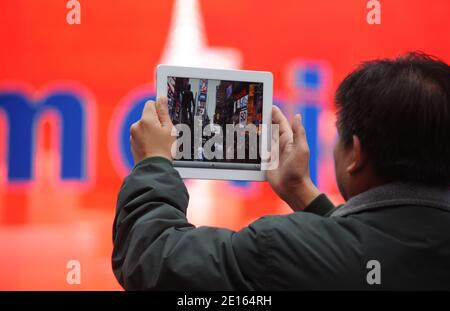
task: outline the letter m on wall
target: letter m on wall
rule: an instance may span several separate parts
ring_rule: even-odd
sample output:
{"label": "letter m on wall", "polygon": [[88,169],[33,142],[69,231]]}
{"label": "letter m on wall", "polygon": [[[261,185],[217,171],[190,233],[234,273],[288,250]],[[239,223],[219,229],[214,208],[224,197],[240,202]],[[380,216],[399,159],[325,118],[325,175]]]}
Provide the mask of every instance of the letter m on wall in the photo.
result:
{"label": "letter m on wall", "polygon": [[33,180],[35,159],[36,125],[42,113],[49,111],[56,112],[59,119],[60,129],[60,143],[61,165],[60,172],[62,180],[82,180],[86,175],[86,148],[85,114],[83,102],[80,98],[71,93],[54,91],[40,100],[36,101],[30,99],[20,92],[8,91],[1,91],[0,96],[0,113],[5,112],[8,130],[6,153],[8,173],[7,177],[10,182],[28,181]]}

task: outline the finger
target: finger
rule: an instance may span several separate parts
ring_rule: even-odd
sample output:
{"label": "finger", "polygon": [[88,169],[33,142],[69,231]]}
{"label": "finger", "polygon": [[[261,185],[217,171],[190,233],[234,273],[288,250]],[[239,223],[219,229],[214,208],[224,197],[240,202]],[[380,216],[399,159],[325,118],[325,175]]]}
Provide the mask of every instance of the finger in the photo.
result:
{"label": "finger", "polygon": [[168,101],[166,97],[159,97],[156,103],[156,111],[160,122],[163,127],[166,126],[172,125],[172,123],[169,115],[168,106]]}
{"label": "finger", "polygon": [[272,136],[270,150],[270,161],[278,161],[280,154],[280,140],[279,136]]}
{"label": "finger", "polygon": [[272,122],[273,124],[277,124],[279,125],[279,129],[280,135],[281,137],[284,133],[288,133],[292,132],[292,130],[287,119],[282,112],[278,107],[274,105],[272,109]]}
{"label": "finger", "polygon": [[131,134],[130,136],[130,143],[131,151],[134,163],[136,164],[136,157],[134,145],[135,144],[135,140]]}
{"label": "finger", "polygon": [[272,122],[274,125],[278,125],[279,139],[279,146],[281,150],[284,150],[287,145],[293,143],[293,134],[291,126],[288,121],[287,119],[278,107],[274,106],[273,110],[273,122]]}
{"label": "finger", "polygon": [[301,145],[302,144],[307,143],[305,130],[302,124],[302,118],[300,114],[296,114],[292,122],[293,139],[295,144],[297,145]]}
{"label": "finger", "polygon": [[135,122],[131,125],[130,130],[130,138],[134,137],[136,135],[137,129],[139,125],[139,121]]}
{"label": "finger", "polygon": [[157,115],[155,102],[151,100],[150,100],[146,102],[143,109],[141,119],[148,121],[152,123],[156,122],[156,123],[160,124],[159,120]]}

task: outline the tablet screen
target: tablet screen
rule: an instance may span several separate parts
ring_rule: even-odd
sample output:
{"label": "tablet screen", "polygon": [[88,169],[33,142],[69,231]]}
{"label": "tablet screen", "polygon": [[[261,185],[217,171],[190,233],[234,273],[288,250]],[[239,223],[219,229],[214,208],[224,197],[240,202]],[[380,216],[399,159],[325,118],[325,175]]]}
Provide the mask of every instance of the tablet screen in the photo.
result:
{"label": "tablet screen", "polygon": [[167,80],[167,92],[169,113],[173,123],[178,131],[176,155],[174,165],[181,167],[208,167],[230,169],[260,170],[261,166],[261,161],[259,143],[262,123],[263,95],[263,83],[190,78],[169,76]]}

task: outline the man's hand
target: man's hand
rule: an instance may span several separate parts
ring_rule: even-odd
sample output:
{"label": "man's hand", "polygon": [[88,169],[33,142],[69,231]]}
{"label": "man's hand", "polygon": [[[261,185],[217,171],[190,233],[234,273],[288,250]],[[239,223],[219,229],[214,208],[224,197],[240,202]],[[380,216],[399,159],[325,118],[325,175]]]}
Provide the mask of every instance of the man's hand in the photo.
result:
{"label": "man's hand", "polygon": [[311,180],[309,174],[309,147],[307,143],[304,127],[303,129],[300,113],[295,116],[291,125],[279,108],[274,106],[272,110],[272,123],[279,125],[279,164],[277,168],[272,170],[267,171],[268,180],[273,190],[295,211],[302,210],[317,197],[320,193]]}
{"label": "man's hand", "polygon": [[166,158],[171,161],[172,157],[171,150],[173,143],[176,139],[172,134],[173,125],[168,112],[167,102],[167,98],[158,98],[157,102],[151,101],[147,101],[144,107],[142,114],[141,119],[132,125],[130,129],[130,141],[135,164],[145,159],[145,158],[158,156]]}

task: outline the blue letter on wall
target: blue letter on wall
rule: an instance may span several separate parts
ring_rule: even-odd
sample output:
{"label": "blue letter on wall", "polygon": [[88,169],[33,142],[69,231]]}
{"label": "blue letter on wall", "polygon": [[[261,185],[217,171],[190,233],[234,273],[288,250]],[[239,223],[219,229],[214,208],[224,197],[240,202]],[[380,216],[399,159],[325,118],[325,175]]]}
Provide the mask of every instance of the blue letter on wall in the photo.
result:
{"label": "blue letter on wall", "polygon": [[7,148],[8,180],[13,182],[16,181],[28,181],[32,179],[33,175],[33,161],[36,129],[35,128],[40,115],[44,112],[50,110],[57,112],[60,118],[61,130],[60,144],[61,146],[61,177],[64,180],[82,180],[86,175],[86,148],[85,115],[83,101],[75,95],[65,92],[54,92],[39,102],[33,103],[21,93],[17,92],[2,92],[0,95],[0,109],[6,113],[9,130],[8,144]]}

